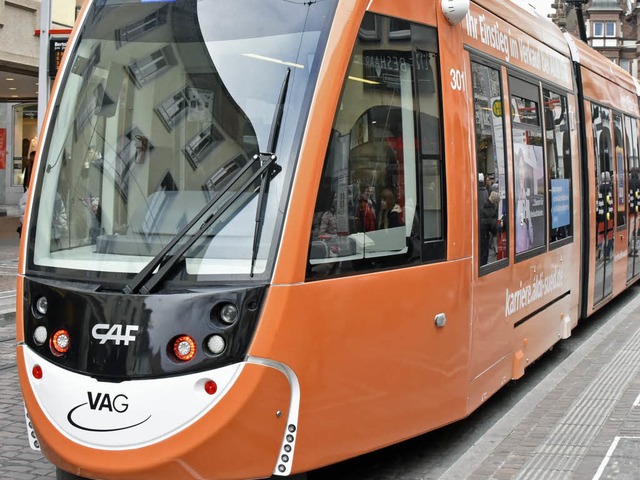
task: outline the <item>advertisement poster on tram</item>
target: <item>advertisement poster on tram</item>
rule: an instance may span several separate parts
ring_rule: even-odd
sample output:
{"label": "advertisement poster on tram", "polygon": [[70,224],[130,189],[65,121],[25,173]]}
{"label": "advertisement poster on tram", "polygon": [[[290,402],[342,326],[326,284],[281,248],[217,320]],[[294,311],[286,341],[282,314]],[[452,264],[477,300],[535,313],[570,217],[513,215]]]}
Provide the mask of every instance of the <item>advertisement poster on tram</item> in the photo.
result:
{"label": "advertisement poster on tram", "polygon": [[544,180],[542,146],[528,144],[526,140],[529,136],[522,136],[520,142],[515,141],[520,137],[514,134],[515,166],[515,219],[516,253],[522,253],[544,244],[545,221]]}

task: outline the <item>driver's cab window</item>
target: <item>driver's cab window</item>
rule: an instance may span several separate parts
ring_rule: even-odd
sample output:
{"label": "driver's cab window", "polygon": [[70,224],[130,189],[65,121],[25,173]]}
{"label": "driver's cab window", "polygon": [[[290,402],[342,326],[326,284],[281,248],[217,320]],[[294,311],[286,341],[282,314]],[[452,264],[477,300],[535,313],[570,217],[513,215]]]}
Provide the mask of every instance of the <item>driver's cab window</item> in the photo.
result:
{"label": "driver's cab window", "polygon": [[398,20],[367,13],[363,21],[346,76],[331,135],[314,213],[309,249],[308,278],[317,278],[408,265],[424,259],[434,260],[425,251],[444,257],[444,180],[440,142],[440,105],[439,100],[437,38],[435,29],[403,22],[402,35],[398,35]]}

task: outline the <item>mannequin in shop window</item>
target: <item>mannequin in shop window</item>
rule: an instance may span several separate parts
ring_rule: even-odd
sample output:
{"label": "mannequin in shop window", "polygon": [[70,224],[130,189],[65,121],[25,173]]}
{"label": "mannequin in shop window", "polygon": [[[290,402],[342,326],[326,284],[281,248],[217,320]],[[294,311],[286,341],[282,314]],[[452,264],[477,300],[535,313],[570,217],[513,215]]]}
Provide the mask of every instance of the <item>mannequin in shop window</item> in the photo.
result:
{"label": "mannequin in shop window", "polygon": [[30,155],[31,153],[36,151],[36,150],[38,139],[37,135],[30,140],[29,146],[29,150],[28,154]]}

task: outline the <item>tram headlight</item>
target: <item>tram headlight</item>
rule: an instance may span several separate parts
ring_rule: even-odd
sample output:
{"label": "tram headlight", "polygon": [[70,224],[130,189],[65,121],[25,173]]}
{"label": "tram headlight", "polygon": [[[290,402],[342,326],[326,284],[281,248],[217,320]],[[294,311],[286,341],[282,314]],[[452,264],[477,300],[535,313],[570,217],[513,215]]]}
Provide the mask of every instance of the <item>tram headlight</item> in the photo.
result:
{"label": "tram headlight", "polygon": [[47,329],[43,326],[39,326],[35,329],[33,337],[34,341],[37,345],[42,345],[46,342],[48,335]]}
{"label": "tram headlight", "polygon": [[186,335],[182,335],[177,337],[173,343],[173,352],[177,359],[185,362],[191,360],[195,356],[196,352],[196,345],[194,340],[190,336]]}
{"label": "tram headlight", "polygon": [[222,336],[218,335],[211,335],[207,340],[207,348],[212,354],[217,355],[221,354],[225,350],[226,346],[226,342]]}
{"label": "tram headlight", "polygon": [[48,310],[48,301],[46,297],[42,296],[37,299],[35,307],[37,312],[42,315],[46,314]]}
{"label": "tram headlight", "polygon": [[54,333],[51,339],[51,349],[54,354],[59,356],[65,353],[69,350],[70,346],[70,336],[67,330],[61,329]]}
{"label": "tram headlight", "polygon": [[222,305],[219,311],[220,319],[225,323],[229,325],[234,324],[238,317],[238,308],[234,304],[230,303],[226,303]]}

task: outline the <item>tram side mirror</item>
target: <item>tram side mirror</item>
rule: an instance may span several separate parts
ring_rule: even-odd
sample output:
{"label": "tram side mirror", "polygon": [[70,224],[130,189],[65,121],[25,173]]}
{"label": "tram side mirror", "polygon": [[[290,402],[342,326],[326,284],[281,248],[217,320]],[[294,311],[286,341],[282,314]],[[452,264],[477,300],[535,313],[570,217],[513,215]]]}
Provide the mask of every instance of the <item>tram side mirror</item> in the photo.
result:
{"label": "tram side mirror", "polygon": [[469,11],[470,5],[470,0],[441,0],[441,6],[442,12],[449,23],[454,26],[461,22],[466,16]]}

